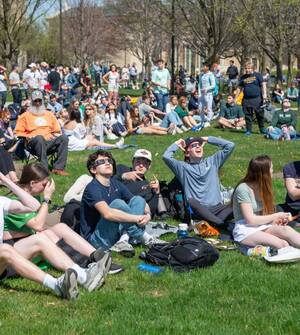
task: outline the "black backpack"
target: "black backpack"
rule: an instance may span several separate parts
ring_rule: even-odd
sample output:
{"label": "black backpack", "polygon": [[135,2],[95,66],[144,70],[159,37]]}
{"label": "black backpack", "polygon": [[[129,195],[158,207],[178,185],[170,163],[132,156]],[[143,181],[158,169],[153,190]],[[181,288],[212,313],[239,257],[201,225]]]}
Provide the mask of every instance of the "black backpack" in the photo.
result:
{"label": "black backpack", "polygon": [[143,253],[140,257],[147,262],[157,265],[164,266],[170,266],[175,272],[182,272],[213,265],[219,259],[219,254],[217,250],[202,238],[198,237],[185,237],[187,238],[176,239],[167,244],[153,244],[148,251]]}

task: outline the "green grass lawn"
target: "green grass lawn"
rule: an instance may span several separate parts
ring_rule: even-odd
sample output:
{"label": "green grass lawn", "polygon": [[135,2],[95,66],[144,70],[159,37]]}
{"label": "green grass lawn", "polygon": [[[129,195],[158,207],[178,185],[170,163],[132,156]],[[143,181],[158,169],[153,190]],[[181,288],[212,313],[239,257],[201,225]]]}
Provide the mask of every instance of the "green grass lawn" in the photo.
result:
{"label": "green grass lawn", "polygon": [[[133,260],[115,256],[114,260],[124,266],[126,270],[121,274],[108,277],[105,286],[98,291],[90,294],[81,289],[79,299],[74,302],[65,301],[54,296],[51,292],[36,284],[22,279],[8,280],[0,284],[0,334],[144,334],[221,334],[250,334],[300,334],[300,291],[298,287],[298,281],[300,277],[300,264],[278,265],[269,265],[262,260],[248,258],[235,251],[222,251],[217,263],[209,268],[182,274],[175,273],[168,269],[158,277],[137,271],[140,248]],[[247,138],[242,134],[212,128],[203,130],[200,134],[204,136],[212,135],[231,140],[237,144],[233,153],[221,170],[222,184],[234,186],[244,175],[250,158],[259,154],[268,154],[273,158],[274,172],[280,172],[284,164],[300,158],[300,142],[278,142],[267,140],[257,134]],[[170,180],[173,176],[163,162],[161,157],[166,147],[180,137],[179,136],[137,136],[136,141],[139,147],[144,147],[152,151],[154,159],[149,175],[155,174],[162,180]],[[89,151],[69,154],[67,170],[72,174],[68,177],[55,177],[57,190],[54,203],[62,203],[62,196],[78,176],[86,172],[85,162]],[[118,163],[130,164],[133,150],[113,151]],[[282,180],[274,177],[274,185],[277,203],[284,199],[285,192]],[[212,146],[206,145],[204,154],[209,155],[216,149]],[[127,138],[125,143],[130,143],[133,139]]]}

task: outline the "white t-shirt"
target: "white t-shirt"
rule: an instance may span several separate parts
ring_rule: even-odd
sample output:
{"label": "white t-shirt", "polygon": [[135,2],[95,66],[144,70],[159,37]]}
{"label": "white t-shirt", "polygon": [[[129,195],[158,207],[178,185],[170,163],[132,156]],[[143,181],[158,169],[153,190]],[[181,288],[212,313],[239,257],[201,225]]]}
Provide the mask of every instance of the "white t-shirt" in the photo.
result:
{"label": "white t-shirt", "polygon": [[2,75],[0,75],[0,92],[4,92],[8,90],[7,89],[5,82],[5,77]]}
{"label": "white t-shirt", "polygon": [[9,75],[9,79],[10,81],[14,81],[16,83],[10,86],[13,88],[18,88],[20,83],[20,77],[18,73],[13,71],[13,73],[12,71]]}
{"label": "white t-shirt", "polygon": [[4,220],[4,215],[8,213],[9,207],[11,203],[12,200],[8,198],[1,196],[0,197],[0,244],[3,243],[3,238]]}

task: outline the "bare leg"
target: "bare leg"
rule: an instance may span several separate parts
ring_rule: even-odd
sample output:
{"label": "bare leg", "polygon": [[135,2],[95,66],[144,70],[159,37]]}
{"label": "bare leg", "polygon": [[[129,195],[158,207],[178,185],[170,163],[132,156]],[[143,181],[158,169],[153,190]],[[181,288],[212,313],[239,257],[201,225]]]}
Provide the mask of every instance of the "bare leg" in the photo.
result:
{"label": "bare leg", "polygon": [[9,266],[13,268],[20,276],[25,278],[36,282],[42,284],[46,275],[45,273],[32,263],[26,259],[21,256],[12,246],[5,244],[0,245],[0,274],[2,274],[6,267]]}
{"label": "bare leg", "polygon": [[189,128],[193,127],[193,125],[191,124],[188,116],[184,116],[186,117],[183,117],[182,122],[183,120],[184,125],[188,127]]}
{"label": "bare leg", "polygon": [[64,271],[73,266],[74,262],[58,247],[44,234],[37,234],[24,238],[15,243],[14,247],[21,255],[27,259],[31,259],[37,255],[42,254],[45,259],[46,259],[57,269]]}
{"label": "bare leg", "polygon": [[265,231],[281,239],[286,241],[291,245],[297,248],[300,248],[300,234],[291,227],[289,226],[273,226],[269,228]]}
{"label": "bare leg", "polygon": [[50,238],[52,242],[56,244],[60,239],[62,239],[74,249],[83,255],[88,256],[96,250],[94,247],[78,234],[71,229],[70,227],[63,223],[59,223],[48,229],[42,232],[45,234]]}
{"label": "bare leg", "polygon": [[235,128],[233,124],[226,119],[222,117],[218,120],[219,125],[222,127],[233,129]]}
{"label": "bare leg", "polygon": [[240,242],[243,244],[251,247],[255,247],[257,245],[262,245],[274,247],[278,249],[280,249],[289,245],[286,241],[279,238],[279,237],[275,236],[270,233],[267,233],[263,231],[259,231],[252,234]]}

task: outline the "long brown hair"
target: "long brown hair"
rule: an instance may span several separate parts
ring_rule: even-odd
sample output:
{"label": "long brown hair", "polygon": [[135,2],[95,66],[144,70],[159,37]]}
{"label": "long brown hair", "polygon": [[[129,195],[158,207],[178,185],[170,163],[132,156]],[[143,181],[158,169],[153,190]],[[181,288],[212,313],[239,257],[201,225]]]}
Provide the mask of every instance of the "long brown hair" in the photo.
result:
{"label": "long brown hair", "polygon": [[18,183],[21,186],[25,186],[29,185],[31,181],[33,181],[38,182],[43,180],[48,177],[49,177],[49,173],[47,169],[40,163],[31,163],[23,167],[20,179]]}
{"label": "long brown hair", "polygon": [[273,199],[272,178],[270,170],[272,162],[270,157],[266,155],[261,155],[251,159],[249,163],[246,175],[238,184],[235,189],[234,192],[239,184],[244,183],[251,184],[256,186],[259,193],[259,196],[261,200],[263,205],[262,214],[265,215],[274,213],[274,208],[275,210]]}

